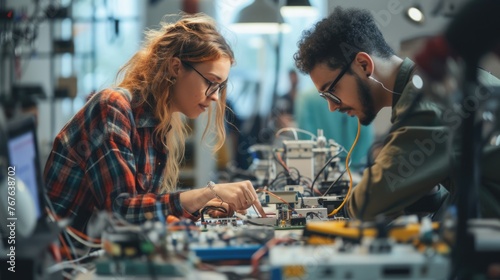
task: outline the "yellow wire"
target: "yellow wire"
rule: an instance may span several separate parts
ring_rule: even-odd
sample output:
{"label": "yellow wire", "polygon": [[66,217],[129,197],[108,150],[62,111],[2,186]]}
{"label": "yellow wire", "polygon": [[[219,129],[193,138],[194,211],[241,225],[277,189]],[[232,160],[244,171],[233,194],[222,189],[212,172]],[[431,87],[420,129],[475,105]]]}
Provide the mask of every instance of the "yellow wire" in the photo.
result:
{"label": "yellow wire", "polygon": [[346,158],[346,169],[349,176],[350,183],[349,186],[348,191],[346,196],[339,207],[333,210],[328,214],[328,218],[338,213],[342,208],[347,200],[351,192],[353,186],[353,182],[351,173],[349,167],[349,160],[352,152],[358,141],[360,134],[360,129],[361,125],[359,120],[358,118],[358,123],[357,134],[355,139],[350,149]]}

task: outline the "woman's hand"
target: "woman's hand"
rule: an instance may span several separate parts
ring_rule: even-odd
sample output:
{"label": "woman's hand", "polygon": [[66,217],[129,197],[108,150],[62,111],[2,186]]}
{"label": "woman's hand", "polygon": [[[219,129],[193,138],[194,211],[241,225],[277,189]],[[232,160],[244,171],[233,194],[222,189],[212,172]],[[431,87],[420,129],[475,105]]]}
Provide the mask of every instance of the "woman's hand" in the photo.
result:
{"label": "woman's hand", "polygon": [[251,182],[247,180],[248,181],[234,182],[235,183],[218,184],[214,185],[213,190],[220,198],[224,202],[228,204],[232,209],[237,210],[245,210],[251,206],[254,205],[256,209],[262,217],[266,217],[265,213],[261,205],[256,192]]}
{"label": "woman's hand", "polygon": [[216,198],[208,202],[205,206],[206,207],[210,207],[205,213],[209,215],[212,218],[222,218],[231,217],[233,216],[235,212],[245,215],[248,212],[245,210],[241,210],[235,211],[233,207],[232,207],[227,203],[223,202]]}
{"label": "woman's hand", "polygon": [[227,203],[223,202],[220,200],[216,198],[215,198],[211,200],[204,206],[206,207],[210,207],[205,213],[209,215],[210,217],[215,218],[219,218],[232,217],[234,214],[234,208],[232,207]]}
{"label": "woman's hand", "polygon": [[[216,206],[221,204],[220,200],[224,203],[228,205],[227,209],[233,211],[245,210],[253,205],[258,213],[263,217],[266,217],[265,213],[260,203],[256,192],[251,182],[249,181],[242,181],[240,182],[222,184],[215,184],[203,188],[182,192],[180,194],[180,199],[182,206],[187,212],[192,213],[206,206]],[[214,203],[214,198],[221,199]]]}

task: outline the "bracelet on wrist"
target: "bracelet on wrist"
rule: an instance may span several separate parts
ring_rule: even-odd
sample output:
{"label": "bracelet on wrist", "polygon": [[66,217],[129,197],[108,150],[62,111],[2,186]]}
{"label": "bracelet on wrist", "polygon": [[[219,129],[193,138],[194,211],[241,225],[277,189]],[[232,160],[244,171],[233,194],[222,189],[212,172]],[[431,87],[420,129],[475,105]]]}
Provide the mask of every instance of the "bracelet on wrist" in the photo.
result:
{"label": "bracelet on wrist", "polygon": [[221,201],[221,205],[224,202],[222,198],[218,195],[214,189],[215,185],[216,184],[212,181],[210,181],[208,182],[206,187],[211,191],[215,198],[219,199]]}

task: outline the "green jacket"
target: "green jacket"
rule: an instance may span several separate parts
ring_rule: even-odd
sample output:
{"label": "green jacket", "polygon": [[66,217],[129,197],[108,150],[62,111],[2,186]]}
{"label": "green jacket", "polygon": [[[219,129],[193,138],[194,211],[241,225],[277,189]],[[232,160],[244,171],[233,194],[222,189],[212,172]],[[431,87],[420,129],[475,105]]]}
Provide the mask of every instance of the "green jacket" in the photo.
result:
{"label": "green jacket", "polygon": [[[364,220],[373,220],[376,215],[383,214],[392,218],[405,214],[421,213],[431,213],[442,210],[447,205],[456,201],[456,192],[451,175],[454,168],[451,162],[456,162],[460,155],[459,141],[450,132],[460,124],[461,116],[450,108],[446,108],[442,105],[427,98],[421,98],[411,111],[409,108],[416,96],[421,93],[413,84],[412,79],[414,66],[411,60],[405,59],[399,71],[394,90],[391,122],[392,126],[391,131],[385,139],[385,144],[369,169],[365,170],[361,181],[353,190],[346,203],[346,210],[350,217],[360,218],[361,212]],[[481,163],[481,183],[479,194],[481,209],[483,217],[500,217],[500,150],[500,146],[486,148]],[[483,71],[479,78],[483,85],[500,85],[499,80]]]}

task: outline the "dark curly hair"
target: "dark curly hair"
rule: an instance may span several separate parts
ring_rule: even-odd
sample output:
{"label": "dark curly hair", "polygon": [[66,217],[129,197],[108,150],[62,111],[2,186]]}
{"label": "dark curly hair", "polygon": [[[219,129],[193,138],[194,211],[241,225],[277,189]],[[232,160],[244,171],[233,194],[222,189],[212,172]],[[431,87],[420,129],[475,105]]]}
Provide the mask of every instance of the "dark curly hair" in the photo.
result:
{"label": "dark curly hair", "polygon": [[376,24],[372,15],[368,10],[352,8],[348,9],[337,7],[328,17],[316,23],[314,27],[309,30],[304,31],[298,45],[299,50],[294,54],[295,64],[300,71],[307,74],[319,63],[326,62],[329,67],[336,69],[351,62],[358,52],[363,52],[383,58],[388,58],[395,54],[392,48],[388,45]]}

